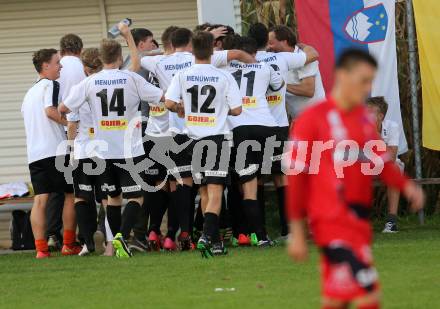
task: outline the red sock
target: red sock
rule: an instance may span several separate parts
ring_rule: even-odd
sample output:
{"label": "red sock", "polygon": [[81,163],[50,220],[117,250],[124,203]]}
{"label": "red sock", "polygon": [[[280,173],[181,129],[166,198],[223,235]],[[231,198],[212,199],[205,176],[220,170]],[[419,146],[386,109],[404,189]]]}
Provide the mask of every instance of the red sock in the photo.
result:
{"label": "red sock", "polygon": [[68,246],[73,244],[74,243],[76,239],[76,235],[75,231],[71,230],[64,230],[63,237],[63,241],[64,245],[68,245]]}
{"label": "red sock", "polygon": [[36,251],[48,252],[48,244],[46,239],[38,239],[40,240],[35,240],[35,243]]}
{"label": "red sock", "polygon": [[380,304],[378,303],[373,303],[375,304],[369,304],[359,305],[358,304],[357,309],[378,309],[380,308]]}

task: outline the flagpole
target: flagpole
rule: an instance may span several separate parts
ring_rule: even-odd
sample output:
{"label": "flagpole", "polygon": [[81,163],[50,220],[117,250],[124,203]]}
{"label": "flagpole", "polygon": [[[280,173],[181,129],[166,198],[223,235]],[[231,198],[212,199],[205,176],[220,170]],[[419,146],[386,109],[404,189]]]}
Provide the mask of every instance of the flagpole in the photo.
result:
{"label": "flagpole", "polygon": [[[414,16],[413,11],[412,0],[406,0],[406,18],[408,34],[408,52],[410,80],[411,107],[412,113],[413,143],[415,159],[415,173],[416,179],[422,179],[422,164],[421,159],[420,136],[418,105],[418,92],[417,85],[418,77],[415,38]],[[424,222],[424,213],[422,209],[419,213],[419,221],[422,225]]]}

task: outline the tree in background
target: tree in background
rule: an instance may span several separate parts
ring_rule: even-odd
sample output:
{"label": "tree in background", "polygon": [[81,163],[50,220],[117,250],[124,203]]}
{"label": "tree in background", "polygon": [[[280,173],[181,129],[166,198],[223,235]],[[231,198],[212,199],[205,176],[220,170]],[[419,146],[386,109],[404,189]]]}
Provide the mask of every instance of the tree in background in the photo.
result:
{"label": "tree in background", "polygon": [[[408,54],[408,49],[406,24],[405,3],[399,0],[396,4],[396,37],[398,64],[398,70],[401,106],[402,118],[405,134],[408,141],[409,151],[401,157],[405,164],[408,175],[415,175],[411,116],[410,85]],[[296,34],[296,17],[295,13],[294,0],[241,0],[240,3],[242,15],[242,31],[244,35],[247,33],[250,25],[257,22],[261,22],[269,27],[280,24],[286,25],[292,28]],[[440,178],[440,152],[427,149],[422,147],[423,178]],[[440,186],[436,185],[424,186],[427,194],[426,213],[431,214],[434,212],[440,212]],[[377,216],[384,215],[386,207],[386,197],[385,190],[380,188],[376,197],[375,214]],[[421,108],[422,99],[421,94],[420,75],[418,84],[419,96],[419,114],[422,115]],[[405,204],[401,209],[406,212]]]}

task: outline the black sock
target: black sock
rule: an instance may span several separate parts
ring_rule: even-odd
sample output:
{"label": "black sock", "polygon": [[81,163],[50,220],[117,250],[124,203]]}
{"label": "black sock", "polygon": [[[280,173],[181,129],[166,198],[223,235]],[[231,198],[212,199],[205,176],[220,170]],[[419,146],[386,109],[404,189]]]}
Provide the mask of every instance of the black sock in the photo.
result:
{"label": "black sock", "polygon": [[278,204],[279,216],[280,220],[281,236],[286,236],[288,233],[288,228],[286,220],[285,207],[285,186],[277,188],[276,193],[277,191]]}
{"label": "black sock", "polygon": [[171,238],[174,242],[176,234],[179,227],[177,209],[177,205],[178,201],[176,199],[176,192],[174,191],[175,192],[170,192],[170,197],[168,207],[168,228],[167,237]]}
{"label": "black sock", "polygon": [[191,190],[192,194],[191,198],[191,202],[189,210],[189,229],[191,236],[193,231],[194,226],[195,214],[195,206],[196,208],[195,200],[198,193],[198,188],[195,186],[193,186]]}
{"label": "black sock", "polygon": [[97,231],[98,225],[98,213],[96,205],[96,203],[93,199],[91,202],[90,200],[90,204],[88,208],[89,214],[89,223],[92,235],[93,235],[93,233]]}
{"label": "black sock", "polygon": [[226,229],[227,227],[228,222],[227,221],[227,214],[226,201],[224,197],[224,194],[222,194],[221,209],[219,219],[219,227],[222,229]]}
{"label": "black sock", "polygon": [[397,216],[392,214],[388,214],[387,218],[387,222],[393,222],[391,223],[396,224],[397,218]]}
{"label": "black sock", "polygon": [[214,243],[216,243],[220,241],[219,227],[219,219],[217,215],[213,213],[207,212],[205,214],[203,231],[206,236]]}
{"label": "black sock", "polygon": [[136,223],[137,220],[139,216],[141,209],[141,207],[139,203],[135,201],[129,201],[126,205],[125,207],[122,215],[121,232],[124,239],[128,239],[130,236],[131,231]]}
{"label": "black sock", "polygon": [[160,226],[162,221],[164,204],[166,208],[166,202],[167,192],[162,190],[158,190],[160,191],[150,193],[149,198],[150,196],[151,206],[150,221],[149,232],[153,231],[157,234],[160,234]]}
{"label": "black sock", "polygon": [[[151,196],[153,193],[148,192],[144,192],[144,200],[138,211],[138,215],[134,225],[133,228],[133,233],[135,238],[139,240],[145,240],[147,236],[148,228],[148,221],[150,213],[150,206],[152,203]],[[124,212],[123,214],[123,219],[124,217]]]}
{"label": "black sock", "polygon": [[185,185],[178,185],[176,191],[176,197],[178,204],[177,203],[179,225],[181,230],[181,233],[184,232],[190,233],[190,220],[189,215],[191,206],[193,202],[191,201],[192,197],[192,187]]}
{"label": "black sock", "polygon": [[98,228],[102,233],[106,234],[105,231],[106,231],[105,226],[105,222],[106,212],[104,206],[101,204],[99,208],[98,215]]}
{"label": "black sock", "polygon": [[200,205],[197,209],[197,210],[194,223],[194,227],[195,227],[197,231],[202,231],[203,229],[204,220],[201,207]]}
{"label": "black sock", "polygon": [[90,251],[94,251],[93,237],[93,233],[91,229],[90,222],[90,209],[89,211],[90,206],[87,201],[80,201],[75,203],[76,220],[78,225],[79,231],[87,247]]}
{"label": "black sock", "polygon": [[265,196],[264,185],[258,185],[257,194],[257,198],[260,211],[261,215],[262,226],[264,230],[264,233],[266,233],[266,222],[265,203]]}
{"label": "black sock", "polygon": [[249,226],[250,233],[256,233],[258,240],[265,240],[267,239],[266,235],[262,226],[262,222],[260,209],[257,200],[253,200],[247,199],[242,201],[243,205],[243,209]]}
{"label": "black sock", "polygon": [[106,209],[107,217],[109,226],[114,237],[116,234],[120,232],[121,226],[121,206],[118,206],[108,205]]}
{"label": "black sock", "polygon": [[246,219],[243,210],[242,201],[242,197],[236,185],[232,185],[228,187],[227,202],[228,208],[230,212],[231,218],[231,223],[234,237],[237,238],[239,234],[247,234],[248,232],[246,228],[246,223],[245,225]]}

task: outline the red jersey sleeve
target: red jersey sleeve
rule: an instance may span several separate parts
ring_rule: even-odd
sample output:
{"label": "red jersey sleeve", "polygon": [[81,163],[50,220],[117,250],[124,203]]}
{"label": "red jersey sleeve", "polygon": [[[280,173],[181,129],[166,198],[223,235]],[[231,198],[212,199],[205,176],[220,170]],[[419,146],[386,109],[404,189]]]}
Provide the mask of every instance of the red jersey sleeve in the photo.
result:
{"label": "red jersey sleeve", "polygon": [[308,170],[310,161],[312,145],[315,139],[314,137],[316,130],[316,122],[311,117],[311,113],[306,111],[296,119],[293,127],[290,133],[290,141],[292,142],[292,146],[290,166],[291,171],[288,176],[287,199],[286,211],[289,220],[297,220],[306,217],[307,194],[309,177]]}

